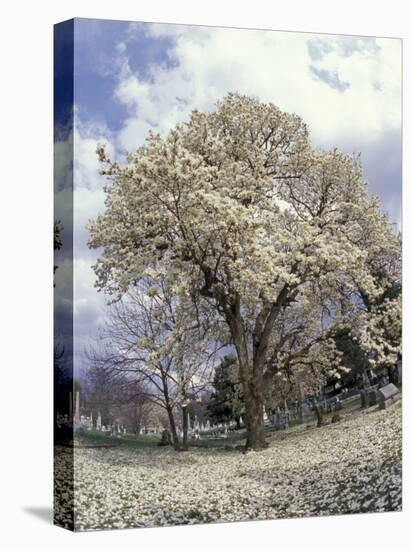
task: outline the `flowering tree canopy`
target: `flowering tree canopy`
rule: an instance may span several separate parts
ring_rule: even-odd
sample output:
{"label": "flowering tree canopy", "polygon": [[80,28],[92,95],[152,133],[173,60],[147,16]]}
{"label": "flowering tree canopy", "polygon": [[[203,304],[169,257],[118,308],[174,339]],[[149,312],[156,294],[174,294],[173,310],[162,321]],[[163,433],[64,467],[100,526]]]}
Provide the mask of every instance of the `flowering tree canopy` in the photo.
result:
{"label": "flowering tree canopy", "polygon": [[177,294],[200,297],[225,321],[238,357],[240,378],[244,397],[248,447],[258,449],[265,446],[263,423],[263,374],[271,349],[270,343],[278,318],[302,296],[313,282],[324,284],[358,284],[372,298],[383,292],[367,265],[368,253],[361,238],[367,217],[372,225],[376,212],[375,202],[368,196],[359,161],[334,149],[327,152],[313,150],[310,144],[307,127],[298,116],[280,111],[275,105],[237,94],[229,94],[210,112],[193,111],[187,124],[178,125],[164,137],[150,132],[144,145],[129,155],[124,166],[107,158],[104,148],[99,149],[100,158],[110,182],[106,187],[106,210],[90,226],[90,246],[104,249],[95,266],[97,286],[118,299],[138,280],[162,274],[169,289]]}

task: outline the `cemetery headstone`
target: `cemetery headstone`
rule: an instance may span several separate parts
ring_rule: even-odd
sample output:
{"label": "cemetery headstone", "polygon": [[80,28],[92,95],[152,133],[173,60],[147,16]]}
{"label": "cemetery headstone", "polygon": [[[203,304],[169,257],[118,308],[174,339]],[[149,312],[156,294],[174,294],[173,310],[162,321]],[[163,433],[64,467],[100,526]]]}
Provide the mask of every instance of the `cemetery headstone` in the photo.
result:
{"label": "cemetery headstone", "polygon": [[380,409],[385,409],[400,399],[401,395],[399,390],[394,384],[390,383],[383,387],[378,390],[378,394],[379,406]]}
{"label": "cemetery headstone", "polygon": [[75,412],[74,421],[79,423],[80,421],[80,393],[78,390],[76,393]]}

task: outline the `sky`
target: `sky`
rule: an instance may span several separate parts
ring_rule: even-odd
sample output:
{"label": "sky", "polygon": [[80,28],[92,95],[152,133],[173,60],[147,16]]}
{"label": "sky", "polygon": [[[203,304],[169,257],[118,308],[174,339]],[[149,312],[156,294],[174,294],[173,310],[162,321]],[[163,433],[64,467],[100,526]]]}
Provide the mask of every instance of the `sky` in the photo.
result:
{"label": "sky", "polygon": [[[112,158],[123,160],[125,154],[141,146],[150,128],[164,134],[178,122],[187,121],[191,109],[212,110],[216,101],[231,91],[254,96],[265,102],[272,102],[285,111],[297,113],[309,126],[312,144],[322,149],[337,147],[348,153],[361,153],[364,175],[371,193],[378,195],[390,220],[400,227],[402,183],[401,132],[401,43],[399,39],[270,31],[85,19],[74,19],[74,125],[72,133],[57,132],[55,138],[57,179],[63,182],[73,179],[74,197],[74,312],[76,368],[81,368],[84,361],[84,350],[96,337],[104,321],[106,297],[94,289],[95,276],[91,268],[100,251],[88,250],[86,223],[104,209],[104,178],[98,174],[97,143],[105,143]],[[62,266],[56,273],[56,283],[70,288],[69,271]],[[70,162],[71,142],[74,150],[73,171]],[[68,193],[62,184],[59,192]]]}

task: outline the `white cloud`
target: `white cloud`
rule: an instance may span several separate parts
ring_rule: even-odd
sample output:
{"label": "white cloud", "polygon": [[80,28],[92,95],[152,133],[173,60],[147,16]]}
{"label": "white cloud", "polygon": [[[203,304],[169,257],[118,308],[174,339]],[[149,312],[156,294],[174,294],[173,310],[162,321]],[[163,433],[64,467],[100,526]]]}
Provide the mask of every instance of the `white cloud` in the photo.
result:
{"label": "white cloud", "polygon": [[105,144],[110,156],[115,157],[116,153],[112,144],[114,140],[110,132],[104,125],[84,124],[76,115],[74,135],[74,173],[73,212],[74,242],[76,259],[80,255],[95,256],[92,252],[87,249],[88,233],[86,227],[90,220],[96,218],[98,214],[104,211],[104,203],[105,195],[103,187],[107,179],[98,172],[101,168],[96,151],[98,144]]}
{"label": "white cloud", "polygon": [[98,292],[94,289],[95,275],[92,267],[93,261],[89,258],[82,258],[76,257],[73,266],[74,292],[73,306],[74,318],[74,348],[77,359],[76,369],[83,362],[85,349],[91,344],[95,344],[95,339],[98,332],[98,328],[103,326],[106,301],[104,294]]}
{"label": "white cloud", "polygon": [[[144,80],[130,69],[127,59],[127,50],[115,95],[117,99],[129,108],[131,114],[118,137],[118,144],[130,151],[142,142],[150,125],[164,132],[178,122],[187,119],[191,108],[212,109],[214,102],[231,90],[259,97],[263,101],[272,101],[285,111],[296,112],[308,123],[315,143],[328,147],[341,144],[351,140],[355,145],[379,139],[385,131],[400,127],[400,77],[401,65],[399,40],[310,34],[231,29],[208,28],[153,24],[144,27],[134,26],[130,32],[144,31],[150,38],[168,37],[173,39],[173,47],[166,53],[175,62],[172,67],[159,66],[151,68],[150,80]],[[327,83],[328,78],[318,78],[314,72],[347,84],[345,92]]]}
{"label": "white cloud", "polygon": [[100,166],[96,152],[98,144],[105,144],[109,154],[113,156],[114,152],[113,144],[115,139],[106,126],[95,124],[84,124],[76,114],[75,120],[74,139],[74,153],[73,157],[74,165],[74,188],[101,189],[105,179],[99,174]]}

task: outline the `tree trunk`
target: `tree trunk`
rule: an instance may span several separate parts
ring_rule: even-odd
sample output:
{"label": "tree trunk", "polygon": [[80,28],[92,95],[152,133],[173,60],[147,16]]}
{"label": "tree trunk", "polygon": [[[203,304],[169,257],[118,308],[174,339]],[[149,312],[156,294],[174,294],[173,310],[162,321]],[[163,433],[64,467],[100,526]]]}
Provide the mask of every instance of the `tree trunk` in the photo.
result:
{"label": "tree trunk", "polygon": [[320,406],[317,403],[314,404],[314,409],[317,419],[317,427],[321,427],[323,424],[323,418]]}
{"label": "tree trunk", "polygon": [[141,414],[139,414],[140,410],[138,413],[138,405],[135,404],[133,408],[133,430],[134,432],[137,436],[140,435],[140,424]]}
{"label": "tree trunk", "polygon": [[246,449],[255,450],[260,450],[267,447],[264,430],[264,409],[263,392],[256,391],[256,388],[245,388],[245,421],[247,434]]}
{"label": "tree trunk", "polygon": [[303,404],[301,401],[298,406],[299,418],[299,423],[302,424],[303,424],[304,420],[303,411]]}
{"label": "tree trunk", "polygon": [[263,368],[254,365],[252,369],[245,360],[245,354],[241,353],[239,357],[240,371],[240,378],[243,388],[245,411],[245,423],[247,436],[246,447],[247,450],[260,450],[267,447],[264,430],[264,413]]}
{"label": "tree trunk", "polygon": [[161,367],[162,382],[163,388],[163,393],[165,401],[165,406],[167,413],[169,421],[172,437],[173,444],[175,449],[178,449],[179,445],[179,441],[177,433],[176,426],[173,413],[173,408],[170,400],[167,376]]}
{"label": "tree trunk", "polygon": [[389,365],[387,369],[388,371],[388,377],[389,383],[391,383],[397,386],[399,386],[399,383],[397,377],[397,367],[394,365]]}
{"label": "tree trunk", "polygon": [[263,377],[268,354],[270,337],[277,317],[287,300],[292,301],[296,294],[290,294],[291,289],[288,284],[285,284],[274,303],[268,303],[262,304],[262,308],[256,319],[252,335],[253,351],[250,353],[250,344],[244,322],[242,318],[240,298],[237,294],[233,299],[228,301],[225,297],[220,296],[222,310],[225,312],[226,318],[237,353],[239,362],[239,375],[244,395],[245,409],[245,421],[247,433],[246,449],[260,450],[267,447],[264,430],[264,388]]}
{"label": "tree trunk", "polygon": [[172,407],[168,404],[166,407],[168,417],[170,426],[173,444],[175,449],[178,449],[179,445],[179,440],[176,428],[176,425],[173,413]]}
{"label": "tree trunk", "polygon": [[183,438],[183,447],[187,449],[187,445],[188,425],[188,413],[187,406],[182,406],[182,418]]}
{"label": "tree trunk", "polygon": [[245,450],[260,450],[267,447],[264,430],[264,416],[263,365],[258,364],[254,365],[250,365],[248,355],[245,337],[241,330],[232,331],[239,362],[239,372],[241,385],[243,390],[245,410],[245,422],[247,437]]}

